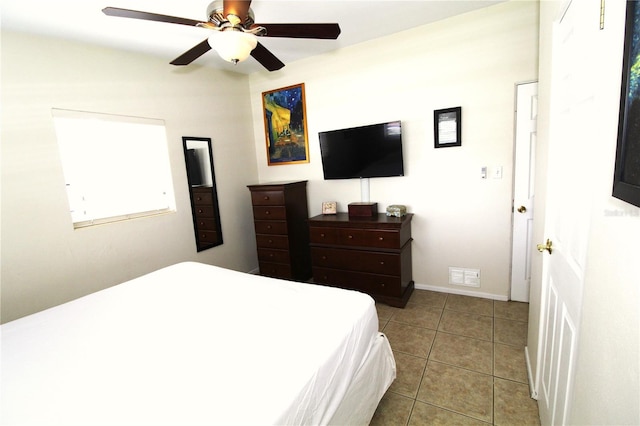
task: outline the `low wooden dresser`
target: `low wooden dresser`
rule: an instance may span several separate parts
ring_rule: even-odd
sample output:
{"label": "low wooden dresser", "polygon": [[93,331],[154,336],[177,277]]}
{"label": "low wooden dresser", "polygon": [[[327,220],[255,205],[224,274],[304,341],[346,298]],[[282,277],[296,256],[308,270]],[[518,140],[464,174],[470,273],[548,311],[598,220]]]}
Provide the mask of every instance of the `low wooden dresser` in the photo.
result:
{"label": "low wooden dresser", "polygon": [[413,291],[414,287],[412,276],[411,243],[411,227],[412,213],[399,217],[389,217],[384,214],[377,214],[371,217],[351,217],[345,212],[335,215],[319,215],[309,219],[309,224],[313,277],[314,282],[322,284],[357,290],[371,295],[376,300],[397,307],[404,307]]}
{"label": "low wooden dresser", "polygon": [[311,279],[311,267],[308,223],[308,212],[306,188],[307,181],[288,182],[249,185],[252,203],[260,274],[273,277],[303,281]]}

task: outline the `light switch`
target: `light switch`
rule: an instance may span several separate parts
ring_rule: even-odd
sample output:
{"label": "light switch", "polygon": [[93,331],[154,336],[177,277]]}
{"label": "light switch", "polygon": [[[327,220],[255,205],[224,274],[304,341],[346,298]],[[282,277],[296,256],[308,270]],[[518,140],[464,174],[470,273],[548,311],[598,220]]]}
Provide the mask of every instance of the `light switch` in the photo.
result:
{"label": "light switch", "polygon": [[502,179],[503,169],[503,167],[501,166],[497,166],[493,168],[493,172],[492,177],[495,179]]}
{"label": "light switch", "polygon": [[484,165],[481,169],[481,177],[482,179],[486,179],[487,177],[487,167],[485,166]]}

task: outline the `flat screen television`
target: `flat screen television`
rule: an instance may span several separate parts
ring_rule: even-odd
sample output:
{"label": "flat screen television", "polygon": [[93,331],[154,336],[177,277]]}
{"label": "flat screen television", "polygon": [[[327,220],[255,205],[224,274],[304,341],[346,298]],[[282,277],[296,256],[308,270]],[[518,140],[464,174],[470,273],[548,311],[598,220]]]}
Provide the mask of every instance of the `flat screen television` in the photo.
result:
{"label": "flat screen television", "polygon": [[381,177],[404,176],[402,145],[401,121],[390,122],[330,131],[320,132],[319,137],[324,176],[324,180],[335,179],[366,178]]}

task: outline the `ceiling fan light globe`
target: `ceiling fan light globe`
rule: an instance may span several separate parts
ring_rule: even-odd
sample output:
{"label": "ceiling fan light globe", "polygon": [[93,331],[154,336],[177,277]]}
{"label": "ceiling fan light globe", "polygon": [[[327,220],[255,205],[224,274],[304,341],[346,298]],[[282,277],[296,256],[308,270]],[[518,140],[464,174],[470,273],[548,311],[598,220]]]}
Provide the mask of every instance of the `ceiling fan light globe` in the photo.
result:
{"label": "ceiling fan light globe", "polygon": [[257,46],[257,37],[252,34],[239,31],[228,31],[216,31],[209,37],[208,41],[210,45],[219,55],[223,59],[229,62],[235,63],[243,61],[250,55],[252,50]]}

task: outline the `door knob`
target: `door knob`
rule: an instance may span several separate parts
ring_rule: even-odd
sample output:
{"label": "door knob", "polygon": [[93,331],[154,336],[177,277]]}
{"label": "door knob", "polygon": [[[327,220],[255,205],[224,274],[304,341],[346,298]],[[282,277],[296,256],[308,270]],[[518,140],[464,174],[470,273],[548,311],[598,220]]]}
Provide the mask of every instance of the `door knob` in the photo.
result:
{"label": "door knob", "polygon": [[520,213],[525,213],[527,210],[525,206],[521,206],[516,210]]}
{"label": "door knob", "polygon": [[552,241],[548,239],[547,240],[545,244],[538,244],[537,246],[537,250],[540,252],[544,252],[546,249],[551,255],[552,251]]}

